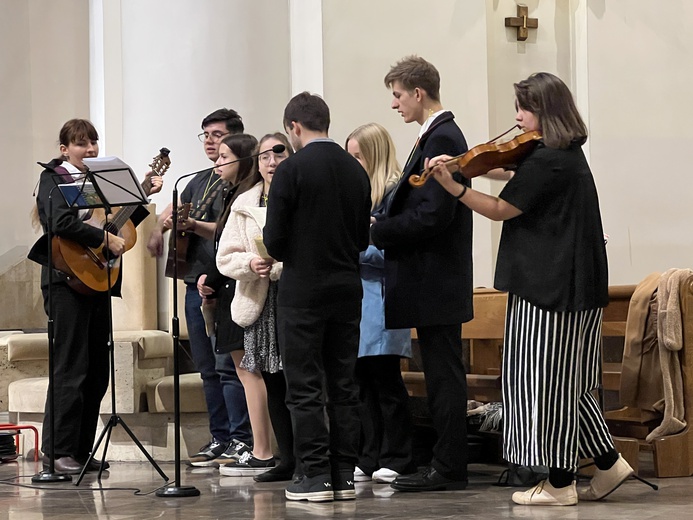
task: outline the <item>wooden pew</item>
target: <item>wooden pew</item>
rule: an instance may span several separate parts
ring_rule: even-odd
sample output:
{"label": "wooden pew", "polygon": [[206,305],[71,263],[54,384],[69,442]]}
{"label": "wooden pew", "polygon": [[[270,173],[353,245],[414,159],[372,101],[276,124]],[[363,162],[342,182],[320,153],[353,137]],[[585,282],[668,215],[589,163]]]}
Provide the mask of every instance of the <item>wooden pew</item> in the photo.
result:
{"label": "wooden pew", "polygon": [[[496,402],[501,400],[501,388],[500,373],[502,344],[507,294],[491,289],[475,289],[474,294],[475,319],[462,325],[462,338],[465,345],[465,357],[468,357],[468,372],[467,379],[469,399],[485,402]],[[401,365],[403,378],[410,395],[414,397],[424,397],[426,393],[424,374],[413,366],[413,362],[403,358]],[[412,328],[412,337],[415,351],[417,341],[416,330]]]}

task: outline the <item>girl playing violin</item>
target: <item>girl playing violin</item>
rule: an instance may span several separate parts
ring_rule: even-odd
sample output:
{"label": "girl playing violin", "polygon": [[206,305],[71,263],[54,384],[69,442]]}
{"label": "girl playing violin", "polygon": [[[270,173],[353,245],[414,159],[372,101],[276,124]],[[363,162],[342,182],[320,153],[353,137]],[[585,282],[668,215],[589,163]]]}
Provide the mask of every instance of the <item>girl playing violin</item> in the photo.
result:
{"label": "girl playing violin", "polygon": [[[608,282],[607,261],[597,192],[592,174],[581,148],[587,138],[587,130],[567,87],[560,79],[550,73],[536,73],[515,85],[517,121],[524,131],[541,131],[544,139],[521,163],[498,197],[493,197],[456,183],[450,173],[457,170],[457,164],[443,165],[451,157],[438,155],[428,163],[436,180],[450,193],[469,208],[493,220],[504,222],[497,260],[494,288],[508,293],[503,363],[504,457],[510,462],[522,465],[544,465],[549,467],[549,478],[528,491],[513,493],[512,501],[526,505],[575,505],[579,500],[598,500],[609,494],[633,474],[633,470],[616,451],[598,403],[592,393],[600,383],[600,351],[602,310],[608,303]],[[592,457],[598,468],[587,489],[576,490],[574,475],[580,457]]]}

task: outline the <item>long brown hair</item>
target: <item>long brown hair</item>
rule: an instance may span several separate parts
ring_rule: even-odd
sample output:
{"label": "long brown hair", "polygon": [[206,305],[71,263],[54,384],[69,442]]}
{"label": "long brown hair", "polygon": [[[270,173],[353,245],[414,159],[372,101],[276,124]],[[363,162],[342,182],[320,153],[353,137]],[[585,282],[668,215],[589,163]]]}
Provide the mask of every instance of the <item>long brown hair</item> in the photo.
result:
{"label": "long brown hair", "polygon": [[256,167],[256,162],[252,156],[256,149],[258,143],[256,138],[249,134],[233,134],[227,136],[222,140],[222,144],[226,145],[236,157],[240,158],[238,171],[235,183],[237,189],[217,219],[217,236],[221,233],[230,213],[232,203],[238,196],[249,189],[254,184],[249,184],[248,179],[253,177]]}
{"label": "long brown hair", "polygon": [[543,137],[543,141],[547,147],[561,149],[567,148],[573,143],[584,144],[588,136],[587,128],[576,106],[570,91],[563,81],[554,75],[546,72],[539,72],[533,74],[521,82],[514,84],[517,106],[522,109],[532,113],[537,117]]}

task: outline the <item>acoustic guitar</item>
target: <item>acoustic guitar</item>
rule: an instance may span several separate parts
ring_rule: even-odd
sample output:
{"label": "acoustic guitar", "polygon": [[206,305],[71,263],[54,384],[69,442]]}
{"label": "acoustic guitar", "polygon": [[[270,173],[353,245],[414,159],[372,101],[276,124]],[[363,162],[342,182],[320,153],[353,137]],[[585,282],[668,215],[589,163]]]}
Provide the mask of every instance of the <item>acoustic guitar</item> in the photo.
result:
{"label": "acoustic guitar", "polygon": [[[74,241],[55,236],[52,240],[52,259],[54,267],[68,275],[68,284],[76,291],[82,294],[91,294],[108,291],[117,281],[120,271],[120,256],[113,255],[104,245],[94,248],[84,246]],[[94,209],[91,216],[85,223],[107,231],[124,239],[126,252],[135,245],[137,238],[135,227],[129,219],[138,206],[112,207],[112,213],[108,219],[103,209],[99,208]],[[156,175],[163,176],[170,166],[171,162],[169,156],[170,151],[166,148],[162,148],[149,166]],[[111,268],[109,281],[108,268],[109,264]]]}
{"label": "acoustic guitar", "polygon": [[[187,275],[190,270],[190,265],[187,261],[187,256],[191,232],[187,231],[177,231],[175,239],[172,232],[169,241],[169,245],[167,261],[165,269],[165,277],[174,278],[174,264],[177,263],[177,278],[182,279]],[[177,214],[177,221],[179,225],[190,217],[191,203],[184,203],[179,208]],[[175,241],[175,255],[174,252],[174,239]]]}

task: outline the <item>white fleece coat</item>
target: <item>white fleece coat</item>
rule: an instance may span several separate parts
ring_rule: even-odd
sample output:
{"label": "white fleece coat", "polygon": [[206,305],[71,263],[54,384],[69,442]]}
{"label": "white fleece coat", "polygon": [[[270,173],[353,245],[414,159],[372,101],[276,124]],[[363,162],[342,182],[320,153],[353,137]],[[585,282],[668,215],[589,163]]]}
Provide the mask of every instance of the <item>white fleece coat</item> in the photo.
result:
{"label": "white fleece coat", "polygon": [[231,306],[231,316],[233,321],[243,328],[255,323],[263,310],[268,292],[270,280],[276,281],[280,277],[283,265],[281,262],[274,263],[271,269],[269,278],[261,278],[249,268],[251,260],[260,256],[254,238],[262,236],[262,227],[245,208],[252,207],[259,207],[263,186],[262,181],[237,198],[233,203],[229,217],[220,237],[216,259],[218,270],[224,275],[237,280],[235,293]]}

